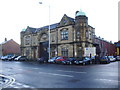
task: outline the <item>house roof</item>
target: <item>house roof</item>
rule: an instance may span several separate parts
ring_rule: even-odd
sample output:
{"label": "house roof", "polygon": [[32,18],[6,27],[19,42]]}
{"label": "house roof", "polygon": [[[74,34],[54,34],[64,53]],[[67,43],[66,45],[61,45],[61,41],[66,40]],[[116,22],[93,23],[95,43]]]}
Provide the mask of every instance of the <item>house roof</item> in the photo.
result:
{"label": "house roof", "polygon": [[12,39],[5,41],[1,43],[0,44],[1,45],[6,44],[8,42],[12,41],[16,42]]}
{"label": "house roof", "polygon": [[1,43],[0,44],[4,44],[10,41],[10,40],[6,41],[5,41]]}

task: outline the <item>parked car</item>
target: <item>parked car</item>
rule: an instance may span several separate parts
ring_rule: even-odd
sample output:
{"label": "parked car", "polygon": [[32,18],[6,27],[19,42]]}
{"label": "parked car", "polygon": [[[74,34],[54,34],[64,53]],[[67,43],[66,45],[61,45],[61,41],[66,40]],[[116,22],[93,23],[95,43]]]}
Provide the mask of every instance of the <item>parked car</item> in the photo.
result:
{"label": "parked car", "polygon": [[120,61],[120,56],[116,56],[116,60],[119,61]]}
{"label": "parked car", "polygon": [[65,60],[61,62],[64,64],[70,64],[68,65],[74,64],[74,62],[76,59],[72,57],[68,58]]}
{"label": "parked car", "polygon": [[7,59],[13,56],[11,55],[5,55],[7,56],[2,56],[1,59],[4,60],[9,60]]}
{"label": "parked car", "polygon": [[104,56],[100,58],[100,63],[108,63],[106,64],[110,63],[110,58],[109,60],[108,56]]}
{"label": "parked car", "polygon": [[116,61],[116,57],[115,59],[114,56],[108,56],[108,57],[111,62]]}
{"label": "parked car", "polygon": [[40,57],[42,58],[39,58],[36,60],[40,63],[47,63],[48,61],[49,60],[45,57]]}
{"label": "parked car", "polygon": [[57,57],[56,61],[55,59],[55,63],[63,63],[63,61],[67,60],[67,57],[61,56],[59,57]]}
{"label": "parked car", "polygon": [[49,63],[55,63],[55,60],[59,57],[57,56],[55,57],[54,57],[48,60]]}
{"label": "parked car", "polygon": [[88,57],[84,57],[80,58],[74,61],[75,64],[80,64],[84,65],[88,64],[92,64],[92,59]]}
{"label": "parked car", "polygon": [[11,61],[18,57],[19,56],[13,56],[7,59],[9,60],[10,61]]}
{"label": "parked car", "polygon": [[19,56],[13,60],[17,61],[24,61],[28,60],[26,56]]}
{"label": "parked car", "polygon": [[5,60],[6,57],[5,56],[1,56],[1,60]]}

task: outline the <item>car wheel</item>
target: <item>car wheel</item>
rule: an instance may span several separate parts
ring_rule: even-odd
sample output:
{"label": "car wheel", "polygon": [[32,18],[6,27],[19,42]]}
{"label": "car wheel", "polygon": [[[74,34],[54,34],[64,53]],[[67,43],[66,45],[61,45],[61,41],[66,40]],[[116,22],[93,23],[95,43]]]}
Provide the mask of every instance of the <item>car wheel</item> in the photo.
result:
{"label": "car wheel", "polygon": [[68,63],[71,65],[72,63],[73,62]]}
{"label": "car wheel", "polygon": [[85,61],[84,63],[83,61],[83,65],[86,65]]}
{"label": "car wheel", "polygon": [[92,61],[90,61],[90,64],[92,64]]}

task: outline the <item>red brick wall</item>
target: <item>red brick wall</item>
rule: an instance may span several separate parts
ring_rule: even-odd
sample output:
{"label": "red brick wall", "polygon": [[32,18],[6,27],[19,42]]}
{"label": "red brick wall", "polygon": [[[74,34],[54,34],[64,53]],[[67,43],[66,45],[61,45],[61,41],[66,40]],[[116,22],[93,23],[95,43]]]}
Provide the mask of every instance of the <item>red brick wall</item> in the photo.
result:
{"label": "red brick wall", "polygon": [[115,44],[113,44],[104,40],[97,38],[95,38],[95,42],[93,43],[99,44],[100,47],[102,44],[102,48],[103,52],[105,50],[107,50],[107,55],[115,55],[116,51],[116,47]]}
{"label": "red brick wall", "polygon": [[15,42],[15,41],[11,39],[12,40],[10,40],[3,44],[2,49],[3,47],[3,55],[12,54],[16,54],[20,55],[21,51],[20,50],[20,45]]}

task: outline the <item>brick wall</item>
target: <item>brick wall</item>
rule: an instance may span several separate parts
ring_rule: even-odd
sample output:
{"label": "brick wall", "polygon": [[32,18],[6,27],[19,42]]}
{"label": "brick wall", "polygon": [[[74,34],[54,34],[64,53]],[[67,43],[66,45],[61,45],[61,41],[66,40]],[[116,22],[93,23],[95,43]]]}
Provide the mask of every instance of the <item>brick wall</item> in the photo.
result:
{"label": "brick wall", "polygon": [[20,53],[20,45],[13,40],[12,39],[10,40],[5,42],[2,46],[3,51],[3,55],[14,54],[20,55],[21,51]]}

